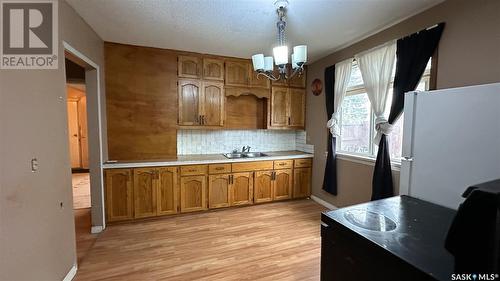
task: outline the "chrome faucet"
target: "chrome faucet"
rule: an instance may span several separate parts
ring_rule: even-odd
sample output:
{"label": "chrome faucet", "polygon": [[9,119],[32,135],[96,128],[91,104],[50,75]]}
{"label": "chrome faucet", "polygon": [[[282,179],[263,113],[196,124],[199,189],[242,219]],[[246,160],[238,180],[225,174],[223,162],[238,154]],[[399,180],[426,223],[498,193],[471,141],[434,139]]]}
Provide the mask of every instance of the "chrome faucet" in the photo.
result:
{"label": "chrome faucet", "polygon": [[242,149],[242,153],[249,152],[250,152],[250,148],[252,147],[248,146],[243,146]]}

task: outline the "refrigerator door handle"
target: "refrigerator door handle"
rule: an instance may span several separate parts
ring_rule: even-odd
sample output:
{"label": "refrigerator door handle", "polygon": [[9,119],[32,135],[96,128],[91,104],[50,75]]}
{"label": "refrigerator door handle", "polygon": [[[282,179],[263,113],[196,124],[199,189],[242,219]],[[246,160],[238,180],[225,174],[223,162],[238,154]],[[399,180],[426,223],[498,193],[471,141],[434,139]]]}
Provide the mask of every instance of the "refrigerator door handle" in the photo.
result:
{"label": "refrigerator door handle", "polygon": [[413,162],[414,159],[411,157],[403,156],[405,157],[401,157],[400,160],[402,161]]}

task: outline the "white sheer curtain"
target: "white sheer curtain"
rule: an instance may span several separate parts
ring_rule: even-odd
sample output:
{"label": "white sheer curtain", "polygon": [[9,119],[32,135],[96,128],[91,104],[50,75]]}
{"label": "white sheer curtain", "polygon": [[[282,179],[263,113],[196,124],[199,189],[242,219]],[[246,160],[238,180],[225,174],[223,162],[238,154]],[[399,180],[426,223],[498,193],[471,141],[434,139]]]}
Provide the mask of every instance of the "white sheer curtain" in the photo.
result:
{"label": "white sheer curtain", "polygon": [[346,93],[347,86],[349,82],[351,74],[352,67],[352,63],[353,59],[351,58],[335,64],[335,69],[334,92],[334,112],[331,117],[331,118],[327,123],[327,127],[329,128],[332,135],[334,137],[340,136],[340,128],[338,123],[339,119],[339,112],[344,98]]}
{"label": "white sheer curtain", "polygon": [[373,142],[378,145],[383,134],[387,135],[391,132],[392,127],[388,122],[384,114],[391,80],[391,76],[395,60],[396,46],[396,41],[392,41],[370,50],[366,51],[355,56],[358,63],[364,84],[368,96],[375,116],[376,135]]}

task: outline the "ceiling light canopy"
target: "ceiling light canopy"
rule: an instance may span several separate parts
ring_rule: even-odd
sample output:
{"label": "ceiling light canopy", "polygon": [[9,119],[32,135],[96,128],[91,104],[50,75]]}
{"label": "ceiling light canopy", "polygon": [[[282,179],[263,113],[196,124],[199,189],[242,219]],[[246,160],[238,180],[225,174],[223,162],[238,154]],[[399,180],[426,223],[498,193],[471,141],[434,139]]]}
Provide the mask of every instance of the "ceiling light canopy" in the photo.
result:
{"label": "ceiling light canopy", "polygon": [[[285,33],[286,23],[285,19],[286,15],[286,9],[288,5],[288,0],[278,0],[274,3],[277,8],[278,20],[277,24],[278,32],[278,45],[273,48],[273,56],[264,56],[264,54],[257,54],[252,56],[252,60],[254,69],[258,74],[259,77],[261,75],[273,81],[290,79],[297,75],[301,75],[303,72],[304,65],[307,61],[307,46],[303,45],[295,46],[291,55],[291,61],[292,73],[288,75],[287,65],[289,62],[289,52],[288,47],[286,44],[286,38]],[[278,67],[279,71],[279,75],[277,78],[273,73],[274,67],[274,62]]]}

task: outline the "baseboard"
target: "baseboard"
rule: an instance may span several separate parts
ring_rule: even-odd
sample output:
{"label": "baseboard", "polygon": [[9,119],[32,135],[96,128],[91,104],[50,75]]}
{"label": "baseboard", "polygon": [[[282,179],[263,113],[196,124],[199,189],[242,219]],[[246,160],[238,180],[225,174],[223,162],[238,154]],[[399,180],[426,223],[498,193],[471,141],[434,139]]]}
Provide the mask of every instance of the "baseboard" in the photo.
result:
{"label": "baseboard", "polygon": [[96,234],[102,232],[103,230],[103,226],[92,226],[91,228],[91,232],[92,234]]}
{"label": "baseboard", "polygon": [[77,270],[77,266],[75,263],[64,278],[63,281],[69,281],[74,280],[72,279],[76,276]]}
{"label": "baseboard", "polygon": [[329,209],[332,210],[338,209],[337,207],[318,197],[314,195],[311,195],[310,197],[312,200]]}

